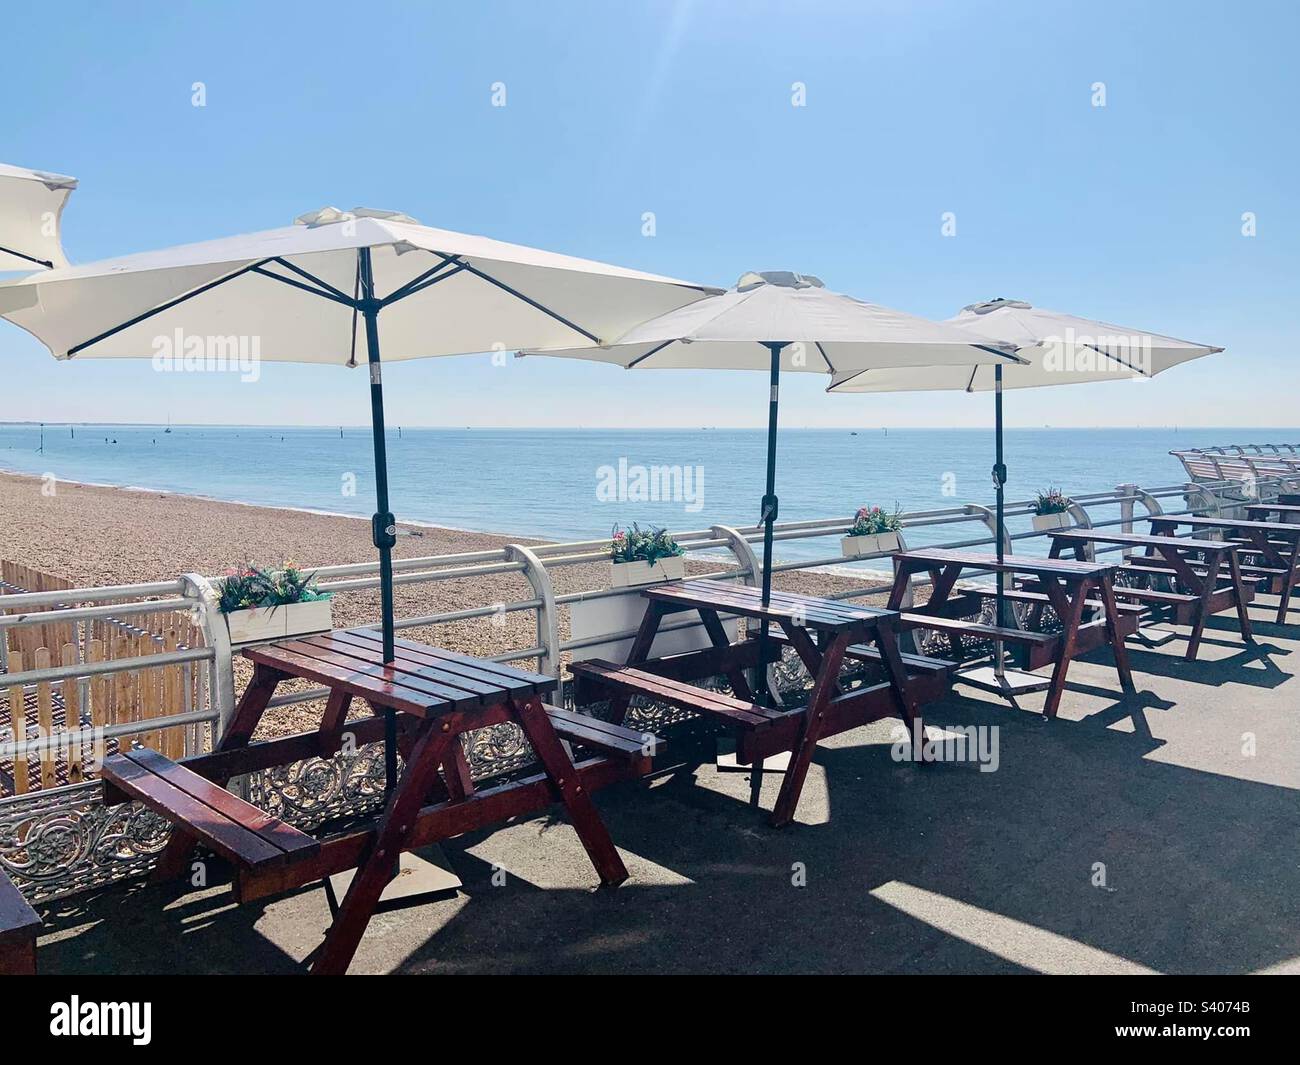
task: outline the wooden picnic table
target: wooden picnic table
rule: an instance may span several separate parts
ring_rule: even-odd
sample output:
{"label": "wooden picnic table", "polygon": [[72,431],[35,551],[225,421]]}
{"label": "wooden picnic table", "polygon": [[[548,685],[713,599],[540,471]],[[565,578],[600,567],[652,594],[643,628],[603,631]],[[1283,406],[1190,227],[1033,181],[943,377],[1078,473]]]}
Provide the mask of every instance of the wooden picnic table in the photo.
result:
{"label": "wooden picnic table", "polygon": [[[633,695],[640,695],[723,721],[737,730],[737,762],[748,764],[781,752],[791,752],[771,821],[777,827],[790,823],[818,740],[891,715],[902,718],[920,758],[924,737],[920,705],[946,691],[951,663],[901,654],[897,636],[898,612],[776,591],[765,606],[758,588],[710,580],[688,580],[643,588],[648,606],[625,663],[575,662],[570,668],[579,681],[578,702],[593,698],[610,698],[613,720],[621,720]],[[730,642],[720,615],[766,621],[777,629],[768,638],[791,645],[814,680],[807,706],[788,709],[757,700],[744,671],[755,667],[759,659],[757,639]],[[685,612],[697,613],[713,647],[654,659],[650,655],[663,619]],[[840,669],[846,657],[875,662],[884,668],[885,681],[845,693],[838,684]],[[732,696],[704,689],[689,682],[721,674],[729,678]]]}
{"label": "wooden picnic table", "polygon": [[[1172,535],[1179,526],[1216,531],[1233,538],[1241,545],[1241,553],[1257,555],[1261,561],[1259,565],[1240,565],[1244,582],[1249,577],[1267,578],[1269,592],[1280,596],[1276,619],[1277,624],[1285,624],[1293,588],[1300,579],[1300,524],[1247,519],[1195,516],[1150,515],[1153,535]],[[1270,508],[1251,506],[1246,508],[1248,512],[1256,512]]]}
{"label": "wooden picnic table", "polygon": [[[930,597],[925,604],[901,615],[904,628],[925,628],[946,633],[957,651],[962,636],[1006,642],[1020,647],[1030,670],[1051,663],[1053,667],[1042,715],[1050,719],[1057,715],[1071,659],[1107,642],[1113,650],[1117,672],[1125,693],[1135,690],[1123,638],[1133,626],[1121,615],[1112,586],[1114,566],[1089,561],[1007,555],[1000,562],[996,555],[970,551],[928,548],[894,554],[895,579],[888,607],[901,609],[914,574],[928,571],[932,581]],[[1042,633],[1000,624],[989,625],[963,620],[957,615],[969,612],[973,603],[993,596],[995,592],[969,591],[953,597],[960,576],[969,569],[994,574],[1031,576],[1038,591],[1031,602],[1038,617],[1044,604],[1052,606],[1063,628],[1059,633]],[[1084,623],[1083,616],[1090,601],[1100,607],[1100,619]],[[1013,600],[1026,597],[1010,591]]]}
{"label": "wooden picnic table", "polygon": [[[1191,634],[1185,656],[1189,662],[1196,659],[1206,622],[1211,615],[1235,608],[1243,639],[1248,642],[1253,640],[1247,605],[1253,598],[1253,584],[1249,591],[1243,583],[1237,545],[1226,541],[1127,533],[1096,529],[1073,529],[1052,531],[1051,557],[1058,557],[1063,550],[1072,549],[1077,559],[1085,559],[1095,545],[1100,544],[1143,549],[1144,555],[1129,558],[1120,568],[1125,571],[1146,576],[1165,576],[1176,581],[1185,591],[1183,598],[1190,611]],[[1229,585],[1220,587],[1219,578],[1226,566]],[[1117,590],[1121,594],[1132,594],[1129,589]]]}
{"label": "wooden picnic table", "polygon": [[[143,748],[105,760],[105,802],[142,801],[177,826],[155,869],[158,880],[181,874],[197,841],[233,863],[237,900],[248,901],[314,882],[350,869],[357,869],[312,966],[312,973],[343,973],[348,965],[402,853],[561,801],[603,884],[616,886],[628,874],[591,800],[591,792],[613,781],[649,772],[656,739],[543,704],[543,697],[557,688],[556,678],[398,638],[395,662],[384,664],[380,634],[357,628],[245,649],[255,672],[214,752],[175,763]],[[398,746],[405,763],[375,823],[318,841],[249,804],[224,788],[231,776],[338,753],[349,733],[357,746],[383,738],[387,710],[398,713]],[[484,790],[475,790],[462,741],[465,732],[507,722],[517,724],[531,746],[543,773]],[[318,731],[257,743],[249,742],[279,684],[290,679],[306,680],[330,689]],[[562,739],[600,754],[575,766]],[[375,716],[351,721],[346,719],[354,698],[367,702]]]}

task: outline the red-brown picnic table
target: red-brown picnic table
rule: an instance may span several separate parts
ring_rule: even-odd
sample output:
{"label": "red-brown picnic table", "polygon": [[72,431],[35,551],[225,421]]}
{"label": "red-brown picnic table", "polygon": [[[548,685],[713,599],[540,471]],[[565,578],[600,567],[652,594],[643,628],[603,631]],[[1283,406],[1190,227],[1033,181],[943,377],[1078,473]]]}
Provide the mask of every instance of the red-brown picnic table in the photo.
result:
{"label": "red-brown picnic table", "polygon": [[[1243,579],[1249,575],[1268,578],[1270,591],[1280,597],[1276,618],[1278,624],[1285,624],[1292,592],[1300,578],[1300,524],[1222,517],[1151,515],[1149,519],[1154,535],[1172,535],[1179,526],[1218,532],[1235,539],[1241,546],[1241,553],[1258,556],[1262,562],[1256,566],[1241,565]],[[1259,508],[1252,506],[1245,508],[1251,513],[1270,509],[1267,505]]]}
{"label": "red-brown picnic table", "polygon": [[[1027,648],[1029,669],[1052,663],[1053,669],[1043,710],[1045,718],[1056,717],[1070,663],[1075,656],[1105,642],[1111,645],[1119,678],[1125,693],[1134,690],[1124,639],[1127,627],[1117,606],[1112,585],[1114,566],[1091,561],[1007,555],[1001,561],[995,555],[974,551],[927,548],[894,554],[895,580],[888,606],[897,610],[903,605],[913,574],[927,571],[932,581],[930,597],[925,604],[901,615],[907,628],[927,628],[947,633],[955,645],[963,635],[1023,645]],[[949,601],[963,572],[969,570],[1000,575],[1022,575],[1032,577],[1063,625],[1060,633],[1047,634],[999,625],[985,625],[944,615],[953,608]],[[1101,603],[1102,615],[1099,621],[1083,623],[1083,614],[1091,596]]]}
{"label": "red-brown picnic table", "polygon": [[[194,843],[201,842],[233,862],[237,899],[244,901],[278,893],[351,869],[357,870],[312,966],[312,973],[345,973],[400,854],[561,801],[604,885],[620,884],[628,874],[591,800],[591,793],[611,782],[649,772],[655,739],[545,705],[542,698],[558,686],[556,678],[399,638],[393,663],[384,663],[379,632],[357,628],[249,648],[242,653],[254,664],[254,674],[214,752],[174,763],[150,751],[133,751],[105,762],[106,801],[143,801],[178,826],[158,862],[158,879],[183,871]],[[357,745],[383,738],[385,711],[397,711],[398,746],[405,763],[375,823],[318,842],[224,790],[231,776],[338,753],[348,733]],[[541,774],[478,791],[472,781],[462,739],[466,732],[513,721],[522,731],[540,764]],[[256,743],[249,742],[279,683],[300,678],[330,689],[318,731]],[[575,766],[561,738],[611,757],[590,758]],[[347,721],[353,699],[367,702],[375,716]]]}
{"label": "red-brown picnic table", "polygon": [[[899,612],[776,591],[764,606],[759,589],[715,580],[689,580],[644,588],[647,608],[625,663],[579,662],[570,667],[581,682],[610,694],[614,720],[620,720],[632,695],[643,695],[719,719],[737,729],[737,760],[747,764],[787,750],[792,753],[772,816],[773,826],[791,822],[817,741],[886,716],[901,717],[919,751],[925,736],[919,708],[921,699],[932,698],[947,687],[947,662],[927,670],[925,659],[903,662],[896,635]],[[744,671],[757,665],[757,641],[751,638],[732,645],[721,619],[722,615],[768,622],[779,630],[769,638],[790,643],[814,680],[807,706],[789,710],[756,700]],[[698,613],[713,647],[654,660],[650,653],[663,620],[684,611]],[[887,680],[848,693],[841,691],[837,679],[845,656],[872,660],[882,665]],[[690,684],[689,680],[717,674],[727,675],[734,695],[728,696]],[[909,676],[910,665],[926,675]]]}
{"label": "red-brown picnic table", "polygon": [[[1053,530],[1051,554],[1054,558],[1067,548],[1073,550],[1077,558],[1084,559],[1095,544],[1143,549],[1144,555],[1128,559],[1121,568],[1132,573],[1165,575],[1174,579],[1194,601],[1191,619],[1192,630],[1185,656],[1189,662],[1196,659],[1206,621],[1213,614],[1235,608],[1243,639],[1248,642],[1253,640],[1247,605],[1253,597],[1253,584],[1249,592],[1243,583],[1237,545],[1226,541],[1155,535],[1134,534],[1095,529]],[[1219,575],[1226,567],[1229,584],[1220,588]]]}

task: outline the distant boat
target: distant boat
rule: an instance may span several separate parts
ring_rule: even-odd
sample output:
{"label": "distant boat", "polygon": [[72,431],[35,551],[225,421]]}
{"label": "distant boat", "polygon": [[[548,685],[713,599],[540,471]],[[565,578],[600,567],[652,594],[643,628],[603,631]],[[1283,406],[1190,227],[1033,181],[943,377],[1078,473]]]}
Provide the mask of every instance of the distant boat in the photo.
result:
{"label": "distant boat", "polygon": [[855,431],[851,431],[851,436],[856,436],[859,434]]}
{"label": "distant boat", "polygon": [[171,434],[172,430],[170,422],[170,414],[168,414],[167,426],[164,431],[165,434]]}

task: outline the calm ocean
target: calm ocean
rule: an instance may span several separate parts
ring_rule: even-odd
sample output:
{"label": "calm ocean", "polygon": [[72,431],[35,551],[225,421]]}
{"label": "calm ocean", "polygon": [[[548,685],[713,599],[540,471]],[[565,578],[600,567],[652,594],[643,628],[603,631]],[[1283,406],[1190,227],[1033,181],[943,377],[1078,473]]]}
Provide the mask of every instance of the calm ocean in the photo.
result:
{"label": "calm ocean", "polygon": [[[757,517],[765,457],[763,430],[491,430],[393,429],[388,438],[392,500],[399,519],[470,529],[562,539],[600,538],[616,523],[665,525],[678,530],[752,522]],[[368,516],[374,508],[369,428],[338,429],[203,427],[50,426],[37,426],[0,426],[0,468],[69,480],[196,494],[226,500]],[[790,430],[780,436],[778,478],[782,520],[796,520],[847,514],[864,502],[915,510],[991,501],[991,430]],[[1300,434],[1287,429],[1016,429],[1007,431],[1008,499],[1024,498],[1050,484],[1076,494],[1104,490],[1128,480],[1146,486],[1178,484],[1184,475],[1170,448],[1292,440]],[[641,501],[638,496],[638,467],[682,467],[673,501]],[[825,543],[781,545],[785,557],[821,557],[835,548]]]}

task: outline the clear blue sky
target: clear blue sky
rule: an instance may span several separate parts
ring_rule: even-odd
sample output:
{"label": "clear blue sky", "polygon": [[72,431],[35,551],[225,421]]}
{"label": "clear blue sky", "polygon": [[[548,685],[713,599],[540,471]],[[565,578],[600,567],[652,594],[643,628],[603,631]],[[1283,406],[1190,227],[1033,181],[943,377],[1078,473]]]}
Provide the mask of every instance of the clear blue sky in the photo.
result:
{"label": "clear blue sky", "polygon": [[[1299,18],[1294,2],[761,2],[264,3],[65,3],[7,8],[0,161],[75,174],[82,182],[64,218],[65,246],[74,262],[285,224],[324,204],[402,209],[424,222],[726,286],[749,268],[819,273],[832,288],[926,316],[946,317],[973,300],[1001,296],[1225,346],[1229,351],[1141,384],[1112,383],[1011,394],[1009,425],[1299,425],[1296,311],[1300,265],[1296,206]],[[386,374],[393,425],[760,425],[765,415],[763,375],[625,371],[557,360],[514,360],[504,369],[478,356],[401,364]],[[96,420],[359,424],[369,419],[363,378],[329,368],[266,365],[260,384],[153,372],[149,362],[57,364],[26,334],[0,323],[3,420]],[[785,425],[988,425],[992,399],[966,395],[825,396],[820,376],[790,375],[781,419]],[[206,83],[207,107],[191,106],[193,82]],[[507,107],[491,106],[492,83],[506,84]],[[1257,215],[1258,236],[1240,234],[1245,211]],[[791,106],[792,83],[806,84],[806,107]],[[943,212],[956,214],[956,237],[941,236]],[[645,211],[655,212],[657,235],[641,236]],[[1105,83],[1106,107],[1093,107],[1093,83]]]}

